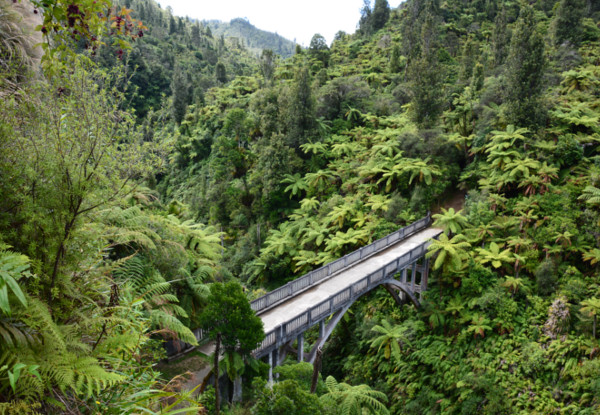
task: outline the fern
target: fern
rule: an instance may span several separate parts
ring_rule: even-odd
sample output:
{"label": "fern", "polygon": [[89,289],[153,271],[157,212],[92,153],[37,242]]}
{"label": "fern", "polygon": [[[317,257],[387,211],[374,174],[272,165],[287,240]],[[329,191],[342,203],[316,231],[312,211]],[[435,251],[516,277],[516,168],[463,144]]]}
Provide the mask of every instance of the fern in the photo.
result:
{"label": "fern", "polygon": [[182,323],[179,317],[188,318],[186,311],[178,305],[178,298],[170,292],[172,288],[170,283],[165,280],[142,256],[134,256],[121,264],[114,274],[118,280],[128,281],[133,290],[133,294],[144,301],[144,306],[147,311],[152,327],[163,333],[167,333],[171,336],[175,335],[180,339],[190,344],[196,345],[197,341],[191,330]]}
{"label": "fern", "polygon": [[27,306],[27,302],[25,296],[18,283],[21,278],[30,276],[28,271],[29,267],[29,258],[23,255],[17,254],[10,251],[6,250],[7,246],[0,244],[0,311],[6,315],[11,315],[11,307],[10,303],[9,290],[23,306]]}
{"label": "fern", "polygon": [[381,401],[387,401],[387,396],[383,393],[372,389],[367,385],[360,385],[354,386],[344,383],[338,383],[332,376],[328,376],[325,382],[328,392],[320,397],[323,403],[339,407],[341,415],[362,415],[364,410],[372,414],[390,414],[385,406]]}
{"label": "fern", "polygon": [[152,310],[150,313],[150,318],[153,325],[154,326],[158,327],[164,331],[172,334],[176,334],[179,339],[187,343],[194,345],[198,344],[193,332],[187,327],[176,317],[167,313],[162,310]]}
{"label": "fern", "polygon": [[578,197],[579,200],[583,200],[587,203],[591,205],[600,206],[600,189],[597,188],[593,186],[586,186],[583,191],[582,195]]}

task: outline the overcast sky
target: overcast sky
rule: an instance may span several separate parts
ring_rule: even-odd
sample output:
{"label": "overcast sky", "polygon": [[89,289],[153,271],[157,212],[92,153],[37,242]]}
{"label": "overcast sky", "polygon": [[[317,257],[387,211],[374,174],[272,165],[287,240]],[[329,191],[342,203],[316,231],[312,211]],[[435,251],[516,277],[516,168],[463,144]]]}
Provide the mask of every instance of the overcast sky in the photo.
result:
{"label": "overcast sky", "polygon": [[[360,16],[363,0],[158,0],[162,7],[171,6],[175,15],[183,17],[187,16],[201,20],[220,20],[226,22],[238,17],[246,18],[255,26],[260,29],[277,33],[290,40],[295,40],[302,45],[308,46],[313,35],[318,32],[325,37],[330,45],[336,32],[342,30],[352,34],[355,30]],[[398,6],[402,0],[388,0],[390,7],[394,8]]]}

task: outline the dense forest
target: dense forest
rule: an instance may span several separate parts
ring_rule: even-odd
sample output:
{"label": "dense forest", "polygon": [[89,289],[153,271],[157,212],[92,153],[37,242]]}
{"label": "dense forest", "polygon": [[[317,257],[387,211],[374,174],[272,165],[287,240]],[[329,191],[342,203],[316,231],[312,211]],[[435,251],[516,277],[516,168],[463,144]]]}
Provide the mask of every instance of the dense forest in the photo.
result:
{"label": "dense forest", "polygon": [[261,55],[263,50],[270,50],[284,59],[293,55],[295,50],[295,42],[286,39],[279,35],[258,29],[246,19],[242,18],[236,18],[227,23],[216,20],[203,21],[203,23],[211,29],[213,34],[217,36],[223,36],[226,38],[236,38],[243,43],[246,48],[257,56]]}
{"label": "dense forest", "polygon": [[[197,346],[194,328],[208,329],[224,353],[219,372],[231,380],[244,377],[243,401],[231,403],[221,395],[220,412],[233,414],[596,414],[600,412],[600,348],[597,317],[600,311],[600,3],[594,0],[407,0],[392,10],[386,0],[365,1],[355,34],[338,32],[331,45],[316,33],[307,49],[296,46],[290,57],[273,47],[254,53],[260,39],[244,40],[214,33],[209,21],[178,17],[152,0],[0,0],[0,414],[135,414],[218,413],[219,389],[194,380],[195,362],[212,365],[212,358],[193,352],[174,361],[166,361],[165,343],[176,339]],[[260,320],[250,314],[249,301],[423,217],[429,210],[443,234],[428,247],[432,276],[419,308],[409,304],[398,306],[384,289],[364,295],[346,314],[323,349],[322,368],[289,359],[276,369],[278,382],[267,384],[268,365],[249,354],[263,337]]]}

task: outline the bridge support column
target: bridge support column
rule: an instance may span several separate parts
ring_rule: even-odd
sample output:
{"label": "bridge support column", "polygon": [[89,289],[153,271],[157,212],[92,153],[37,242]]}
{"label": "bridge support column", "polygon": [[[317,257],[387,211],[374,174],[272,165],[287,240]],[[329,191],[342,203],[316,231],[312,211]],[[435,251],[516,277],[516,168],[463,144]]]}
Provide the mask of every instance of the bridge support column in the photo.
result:
{"label": "bridge support column", "polygon": [[427,290],[428,277],[429,273],[429,258],[425,258],[424,260],[423,267],[423,271],[421,279],[421,292],[423,292]]}
{"label": "bridge support column", "polygon": [[[274,368],[281,364],[280,359],[280,350],[281,349],[277,348],[272,352],[273,354],[273,368]],[[278,373],[273,375],[274,379],[278,379],[279,378],[279,374]]]}
{"label": "bridge support column", "polygon": [[332,317],[325,328],[324,320],[320,322],[319,331],[319,337],[317,341],[306,358],[306,361],[312,364],[314,364],[316,358],[317,350],[322,348],[334,329],[348,309],[350,308],[351,304],[348,304],[341,309],[334,313]]}
{"label": "bridge support column", "polygon": [[304,358],[304,338],[303,333],[302,333],[298,335],[297,340],[297,356],[298,362],[303,362]]}
{"label": "bridge support column", "polygon": [[268,385],[272,386],[273,384],[273,352],[269,352],[268,357],[269,368],[268,377]]}
{"label": "bridge support column", "polygon": [[274,379],[278,379],[279,378],[279,374],[274,374],[273,371],[274,367],[276,367],[279,363],[279,349],[277,348],[270,352],[268,356],[268,360],[269,366],[268,380],[268,384],[272,386],[274,381]]}

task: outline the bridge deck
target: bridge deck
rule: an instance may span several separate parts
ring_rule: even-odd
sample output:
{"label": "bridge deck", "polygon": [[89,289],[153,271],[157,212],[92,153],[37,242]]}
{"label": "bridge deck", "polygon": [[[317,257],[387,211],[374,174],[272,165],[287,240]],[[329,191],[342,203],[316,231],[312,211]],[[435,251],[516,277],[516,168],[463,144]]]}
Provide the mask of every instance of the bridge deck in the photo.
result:
{"label": "bridge deck", "polygon": [[308,309],[344,289],[353,283],[363,278],[374,270],[382,267],[403,255],[429,239],[440,234],[442,230],[435,228],[426,228],[378,253],[353,266],[341,271],[336,275],[265,312],[258,315],[263,321],[265,332],[269,332],[284,323],[303,313]]}
{"label": "bridge deck", "polygon": [[[284,323],[300,315],[315,305],[335,294],[368,275],[372,271],[382,267],[407,253],[429,239],[438,236],[442,231],[435,228],[426,228],[366,259],[341,271],[337,274],[315,286],[264,312],[258,314],[264,325],[265,334]],[[207,364],[203,369],[194,373],[194,377],[184,385],[185,390],[190,390],[197,386],[211,370],[211,365]],[[210,342],[196,349],[206,355],[214,354],[214,342]]]}

